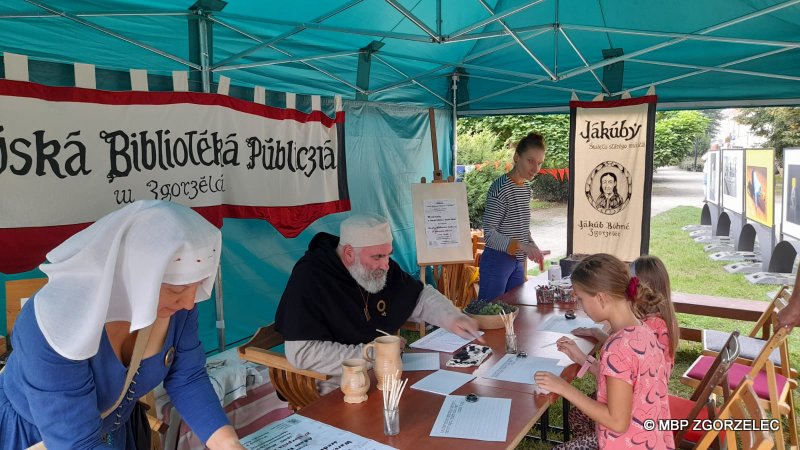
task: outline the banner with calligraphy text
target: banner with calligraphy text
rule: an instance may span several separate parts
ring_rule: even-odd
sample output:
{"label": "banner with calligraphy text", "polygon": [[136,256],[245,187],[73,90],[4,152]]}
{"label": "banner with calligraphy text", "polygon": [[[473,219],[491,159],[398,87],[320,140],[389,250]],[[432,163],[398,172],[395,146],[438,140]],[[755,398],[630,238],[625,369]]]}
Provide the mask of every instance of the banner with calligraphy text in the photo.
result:
{"label": "banner with calligraphy text", "polygon": [[217,226],[222,226],[222,218],[257,218],[269,221],[286,237],[294,237],[319,217],[350,209],[345,160],[343,110],[330,117],[317,110],[309,114],[292,109],[275,108],[222,95],[181,92],[114,92],[77,88],[50,87],[26,82],[0,80],[0,265],[0,272],[12,273],[30,269],[43,262],[45,253],[96,219],[135,200],[156,199],[172,201],[192,207]]}
{"label": "banner with calligraphy text", "polygon": [[600,102],[570,102],[570,193],[568,211],[567,255],[609,253],[625,261],[631,261],[648,252],[655,124],[656,96],[646,96],[639,98]]}

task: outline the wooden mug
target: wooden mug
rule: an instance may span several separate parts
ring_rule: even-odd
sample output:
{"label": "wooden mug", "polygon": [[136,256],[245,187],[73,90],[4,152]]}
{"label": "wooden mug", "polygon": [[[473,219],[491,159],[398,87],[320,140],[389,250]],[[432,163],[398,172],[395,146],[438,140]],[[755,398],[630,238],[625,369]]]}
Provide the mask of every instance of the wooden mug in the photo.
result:
{"label": "wooden mug", "polygon": [[[383,390],[383,381],[384,375],[396,376],[398,378],[402,375],[403,367],[401,356],[402,350],[402,341],[400,337],[396,336],[380,336],[373,341],[365,345],[363,349],[363,355],[366,360],[373,364],[373,368],[377,379],[377,389]],[[373,357],[369,357],[369,349],[373,349]]]}
{"label": "wooden mug", "polygon": [[361,358],[345,359],[342,364],[342,370],[341,389],[344,394],[344,401],[347,403],[360,403],[366,401],[368,397],[366,393],[369,389],[370,385],[370,379],[367,373],[367,361]]}

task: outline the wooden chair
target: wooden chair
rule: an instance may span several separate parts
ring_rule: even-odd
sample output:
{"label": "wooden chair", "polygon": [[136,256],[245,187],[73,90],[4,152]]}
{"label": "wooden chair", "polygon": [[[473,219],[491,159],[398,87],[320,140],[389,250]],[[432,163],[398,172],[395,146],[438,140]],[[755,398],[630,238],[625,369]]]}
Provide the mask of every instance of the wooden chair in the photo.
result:
{"label": "wooden chair", "polygon": [[[794,406],[793,393],[797,386],[797,381],[791,378],[789,369],[788,360],[782,360],[782,366],[778,372],[770,356],[774,350],[787,345],[786,340],[791,330],[785,328],[781,328],[776,330],[765,344],[762,350],[750,366],[735,362],[728,371],[728,378],[731,388],[738,389],[739,385],[748,377],[753,380],[753,387],[762,408],[769,409],[770,415],[774,418],[780,418],[787,415],[789,429],[788,432],[792,449],[798,447],[797,420]],[[709,368],[711,356],[702,355],[689,367],[681,379],[682,383],[692,386],[696,386]],[[779,422],[780,429],[776,434],[782,438],[776,440],[777,449],[783,450],[786,446],[783,437],[783,425]]]}
{"label": "wooden chair", "polygon": [[[768,418],[760,403],[753,386],[753,379],[746,377],[729,399],[723,406],[718,416],[719,420],[733,419],[759,422]],[[775,441],[767,430],[753,431],[736,431],[724,430],[728,450],[737,449],[737,436],[741,444],[742,450],[768,450],[774,448],[776,440],[781,443],[783,436],[779,434]],[[706,433],[696,447],[697,450],[707,450],[721,432],[712,430]]]}
{"label": "wooden chair", "polygon": [[274,323],[266,327],[259,328],[251,340],[238,348],[239,355],[243,359],[267,366],[269,370],[270,379],[277,392],[288,402],[291,409],[296,411],[315,401],[320,397],[316,382],[329,380],[329,376],[313,371],[299,369],[291,365],[283,354],[269,350],[285,342],[283,336],[275,329]]}
{"label": "wooden chair", "polygon": [[6,281],[5,289],[6,293],[6,320],[7,330],[10,335],[13,325],[22,307],[22,298],[26,299],[32,296],[42,287],[47,283],[48,278],[34,278],[32,279],[23,279]]}
{"label": "wooden chair", "polygon": [[[747,336],[740,337],[739,341],[741,350],[739,363],[750,364],[760,353],[767,339],[775,332],[778,323],[777,318],[778,313],[787,305],[791,294],[788,286],[783,286],[774,297]],[[703,354],[712,356],[716,355],[727,337],[728,333],[712,330],[702,330]],[[769,357],[778,368],[782,366],[782,360],[789,361],[788,345],[777,348]],[[797,378],[797,371],[790,367],[791,378]]]}
{"label": "wooden chair", "polygon": [[[689,399],[669,395],[671,419],[687,419],[691,424],[695,420],[713,419],[718,415],[713,392],[717,387],[721,387],[725,401],[730,398],[730,389],[727,375],[729,369],[739,355],[738,332],[734,331],[729,336],[724,346],[718,354],[706,374]],[[691,426],[675,433],[675,442],[676,448],[692,448],[702,437],[702,432],[693,430]]]}

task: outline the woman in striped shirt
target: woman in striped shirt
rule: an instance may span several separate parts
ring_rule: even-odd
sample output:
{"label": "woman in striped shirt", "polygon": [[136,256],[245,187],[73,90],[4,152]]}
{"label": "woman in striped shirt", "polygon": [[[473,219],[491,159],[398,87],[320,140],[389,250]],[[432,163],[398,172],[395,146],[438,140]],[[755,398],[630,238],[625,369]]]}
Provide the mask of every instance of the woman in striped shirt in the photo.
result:
{"label": "woman in striped shirt", "polygon": [[486,247],[480,261],[480,298],[490,300],[524,283],[524,267],[525,257],[540,263],[543,257],[530,235],[530,212],[531,188],[527,183],[538,173],[545,158],[546,146],[543,136],[532,131],[518,143],[513,157],[514,163],[512,170],[495,180],[488,191],[483,219],[483,225]]}

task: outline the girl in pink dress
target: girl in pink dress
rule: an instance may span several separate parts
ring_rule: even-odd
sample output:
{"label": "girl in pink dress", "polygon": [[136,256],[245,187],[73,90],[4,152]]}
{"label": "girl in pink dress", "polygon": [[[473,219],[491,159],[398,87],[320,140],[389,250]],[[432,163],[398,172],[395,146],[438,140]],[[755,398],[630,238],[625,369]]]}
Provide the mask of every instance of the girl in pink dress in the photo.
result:
{"label": "girl in pink dress", "polygon": [[618,449],[638,448],[651,450],[674,449],[673,434],[648,425],[669,418],[667,394],[668,371],[663,349],[654,332],[637,317],[635,310],[642,307],[654,308],[665,299],[640,282],[638,278],[630,276],[627,265],[612,255],[596,254],[583,259],[572,273],[573,290],[584,311],[596,322],[609,321],[612,332],[601,349],[599,364],[592,364],[592,358],[582,353],[573,340],[563,337],[557,341],[558,348],[579,364],[583,365],[597,377],[598,385],[597,400],[590,398],[561,378],[548,372],[537,372],[533,378],[539,387],[562,396],[596,423],[594,434],[583,435],[565,444],[566,448],[585,449],[589,448]]}

